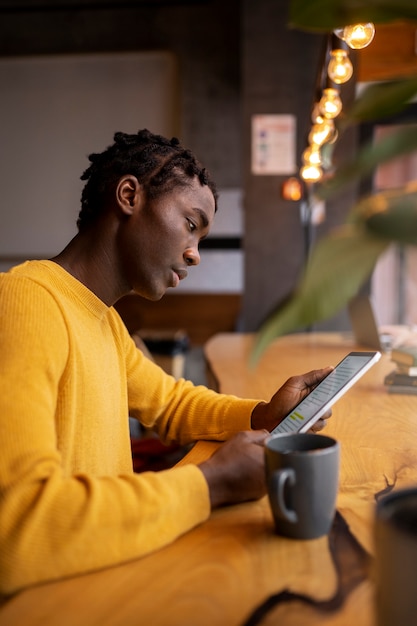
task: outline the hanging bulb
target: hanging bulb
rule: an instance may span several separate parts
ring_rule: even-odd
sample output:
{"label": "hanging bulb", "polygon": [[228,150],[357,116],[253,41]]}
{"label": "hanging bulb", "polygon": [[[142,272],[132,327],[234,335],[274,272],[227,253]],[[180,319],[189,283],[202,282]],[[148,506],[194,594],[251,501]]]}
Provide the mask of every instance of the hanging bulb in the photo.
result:
{"label": "hanging bulb", "polygon": [[340,49],[335,49],[330,52],[331,58],[328,67],[328,76],[335,84],[342,84],[348,81],[351,77],[353,73],[353,67],[346,50]]}
{"label": "hanging bulb", "polygon": [[364,48],[370,44],[374,38],[375,32],[374,24],[370,22],[371,23],[362,23],[346,26],[343,28],[336,29],[334,32],[339,38],[346,42],[349,47],[353,49],[360,49]]}
{"label": "hanging bulb", "polygon": [[319,166],[315,165],[304,165],[300,171],[300,175],[303,180],[307,182],[317,182],[322,179],[323,174],[322,170]]}
{"label": "hanging bulb", "polygon": [[313,124],[319,123],[323,121],[322,116],[320,112],[319,106],[319,102],[316,102],[313,107],[313,108],[311,116],[311,120]]}
{"label": "hanging bulb", "polygon": [[339,115],[342,109],[342,102],[340,98],[339,93],[337,89],[331,88],[327,88],[323,90],[323,94],[321,99],[319,103],[319,109],[322,115],[327,119],[333,119]]}
{"label": "hanging bulb", "polygon": [[305,149],[302,156],[305,165],[313,165],[320,166],[322,163],[322,159],[320,149],[320,147],[315,144],[312,144]]}
{"label": "hanging bulb", "polygon": [[322,146],[326,142],[332,139],[335,131],[334,124],[333,120],[329,119],[324,119],[321,123],[317,123],[313,125],[309,134],[308,139],[309,144],[314,144],[317,146]]}

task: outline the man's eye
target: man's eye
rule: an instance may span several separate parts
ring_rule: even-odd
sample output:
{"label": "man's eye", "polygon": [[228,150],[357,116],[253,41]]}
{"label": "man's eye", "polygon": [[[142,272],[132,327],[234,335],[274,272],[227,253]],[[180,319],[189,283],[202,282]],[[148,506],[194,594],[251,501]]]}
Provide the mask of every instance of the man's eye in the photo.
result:
{"label": "man's eye", "polygon": [[191,220],[187,219],[188,225],[190,232],[194,232],[196,230],[196,226]]}

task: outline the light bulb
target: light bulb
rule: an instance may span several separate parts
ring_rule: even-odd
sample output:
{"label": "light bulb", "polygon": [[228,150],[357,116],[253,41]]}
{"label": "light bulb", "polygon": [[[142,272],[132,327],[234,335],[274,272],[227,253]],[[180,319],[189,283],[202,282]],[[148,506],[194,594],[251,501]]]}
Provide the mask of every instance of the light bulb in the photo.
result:
{"label": "light bulb", "polygon": [[360,23],[358,24],[350,25],[343,28],[336,29],[334,32],[338,37],[347,43],[347,45],[353,49],[362,49],[369,45],[373,40],[375,33],[375,28],[373,23]]}
{"label": "light bulb", "polygon": [[317,182],[322,179],[323,174],[322,170],[319,166],[315,165],[304,165],[300,171],[300,175],[303,180],[307,182]]}
{"label": "light bulb", "polygon": [[323,90],[323,94],[321,99],[319,103],[319,109],[322,115],[327,119],[333,119],[339,115],[342,109],[342,102],[339,95],[337,89],[331,88],[327,88]]}
{"label": "light bulb", "polygon": [[309,144],[314,144],[318,146],[322,145],[333,138],[335,129],[333,120],[329,119],[325,119],[320,123],[314,124],[312,127],[308,137]]}
{"label": "light bulb", "polygon": [[312,144],[305,149],[302,156],[305,165],[322,165],[322,159],[320,149],[320,147],[314,144]]}
{"label": "light bulb", "polygon": [[316,102],[313,107],[312,113],[311,116],[311,120],[313,124],[322,122],[323,121],[322,116],[320,112],[319,106],[319,102]]}
{"label": "light bulb", "polygon": [[339,49],[335,49],[330,52],[331,58],[328,67],[328,76],[335,84],[342,84],[348,81],[351,77],[353,73],[353,67],[346,50]]}
{"label": "light bulb", "polygon": [[302,198],[303,192],[301,181],[296,177],[291,177],[284,181],[281,190],[281,194],[283,199],[291,201],[298,201]]}

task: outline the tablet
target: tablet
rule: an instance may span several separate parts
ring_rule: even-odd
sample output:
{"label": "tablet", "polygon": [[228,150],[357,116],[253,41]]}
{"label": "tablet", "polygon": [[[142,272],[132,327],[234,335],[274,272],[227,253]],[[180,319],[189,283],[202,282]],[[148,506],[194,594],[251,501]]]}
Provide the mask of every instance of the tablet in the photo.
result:
{"label": "tablet", "polygon": [[290,433],[303,433],[310,429],[315,422],[323,416],[336,401],[364,375],[381,357],[381,353],[377,351],[364,352],[360,351],[347,354],[341,362],[337,364],[330,374],[324,379],[295,407],[289,415],[285,417],[271,433],[272,436]]}

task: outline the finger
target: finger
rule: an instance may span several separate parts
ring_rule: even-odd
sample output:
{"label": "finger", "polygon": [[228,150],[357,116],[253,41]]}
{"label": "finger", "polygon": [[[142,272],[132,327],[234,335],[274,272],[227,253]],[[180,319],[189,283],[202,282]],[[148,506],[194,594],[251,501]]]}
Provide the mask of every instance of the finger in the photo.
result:
{"label": "finger", "polygon": [[319,432],[325,428],[327,424],[327,420],[323,418],[321,418],[310,428],[310,432],[315,433]]}
{"label": "finger", "polygon": [[315,370],[309,372],[304,375],[304,383],[309,387],[314,387],[333,371],[334,367],[332,366],[327,366],[327,367]]}

